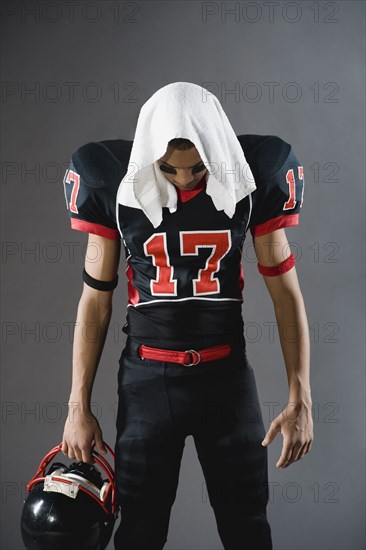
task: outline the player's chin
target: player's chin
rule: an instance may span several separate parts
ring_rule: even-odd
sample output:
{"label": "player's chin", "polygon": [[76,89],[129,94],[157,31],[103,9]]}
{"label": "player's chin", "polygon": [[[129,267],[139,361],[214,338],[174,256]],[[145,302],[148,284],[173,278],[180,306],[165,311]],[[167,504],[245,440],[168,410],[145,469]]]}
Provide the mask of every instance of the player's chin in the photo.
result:
{"label": "player's chin", "polygon": [[192,190],[198,185],[199,181],[196,181],[193,183],[185,186],[179,185],[173,182],[171,182],[174,186],[183,191],[188,190]]}

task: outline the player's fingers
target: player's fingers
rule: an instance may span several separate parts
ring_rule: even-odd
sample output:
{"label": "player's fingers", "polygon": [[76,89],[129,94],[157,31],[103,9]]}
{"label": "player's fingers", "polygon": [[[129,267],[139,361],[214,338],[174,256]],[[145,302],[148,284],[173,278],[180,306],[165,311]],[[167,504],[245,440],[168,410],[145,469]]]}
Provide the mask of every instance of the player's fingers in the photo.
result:
{"label": "player's fingers", "polygon": [[312,438],[311,440],[307,442],[303,445],[297,458],[297,460],[299,460],[305,456],[310,450],[313,442]]}
{"label": "player's fingers", "polygon": [[72,452],[73,456],[70,456],[69,454],[69,458],[72,458],[79,462],[82,461],[82,454],[80,448],[75,445]]}
{"label": "player's fingers", "polygon": [[68,454],[68,446],[66,441],[64,440],[63,439],[61,450],[62,453],[66,455]]}
{"label": "player's fingers", "polygon": [[300,455],[305,446],[306,445],[301,443],[301,442],[297,442],[293,447],[291,458],[288,464],[292,463],[300,459]]}
{"label": "player's fingers", "polygon": [[276,467],[281,468],[285,467],[291,458],[293,446],[292,443],[284,438],[284,440],[282,452],[280,457],[276,465]]}
{"label": "player's fingers", "polygon": [[274,422],[272,422],[269,429],[266,434],[262,442],[262,445],[267,445],[272,442],[275,437],[280,430],[280,426]]}
{"label": "player's fingers", "polygon": [[104,445],[102,436],[101,432],[96,432],[94,436],[94,440],[95,444],[97,450],[102,453],[105,454],[107,453],[107,450]]}
{"label": "player's fingers", "polygon": [[305,454],[306,452],[306,454],[310,452],[313,442],[313,440],[311,440],[306,446]]}
{"label": "player's fingers", "polygon": [[292,463],[300,460],[304,455],[308,446],[308,442],[304,443],[298,442],[293,446],[292,451],[291,457],[290,459],[285,466],[287,466]]}
{"label": "player's fingers", "polygon": [[82,461],[83,462],[90,464],[92,464],[94,463],[90,446],[86,446],[81,449]]}

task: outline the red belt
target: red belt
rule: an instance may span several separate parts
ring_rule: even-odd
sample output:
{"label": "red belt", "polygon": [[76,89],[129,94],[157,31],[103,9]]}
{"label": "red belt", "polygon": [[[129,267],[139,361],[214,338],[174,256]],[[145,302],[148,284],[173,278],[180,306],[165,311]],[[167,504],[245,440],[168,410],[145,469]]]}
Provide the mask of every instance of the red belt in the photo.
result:
{"label": "red belt", "polygon": [[224,344],[203,349],[198,351],[191,349],[184,351],[169,350],[150,347],[141,344],[138,349],[141,359],[152,359],[154,360],[172,362],[182,364],[185,366],[191,366],[196,365],[201,362],[205,362],[226,357],[231,353],[231,344]]}

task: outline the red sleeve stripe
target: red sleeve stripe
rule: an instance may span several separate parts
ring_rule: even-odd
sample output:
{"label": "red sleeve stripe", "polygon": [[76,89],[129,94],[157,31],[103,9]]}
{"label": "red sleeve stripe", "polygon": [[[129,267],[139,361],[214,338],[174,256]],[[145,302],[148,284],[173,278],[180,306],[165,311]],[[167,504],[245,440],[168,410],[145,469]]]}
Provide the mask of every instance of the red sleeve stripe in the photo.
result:
{"label": "red sleeve stripe", "polygon": [[282,215],[271,219],[261,224],[251,227],[250,229],[252,236],[259,236],[287,226],[293,226],[299,224],[299,214],[293,214],[289,215]]}
{"label": "red sleeve stripe", "polygon": [[118,230],[112,229],[99,224],[93,223],[78,219],[74,218],[70,218],[71,220],[71,225],[72,229],[78,230],[94,234],[114,240],[120,239],[120,236]]}

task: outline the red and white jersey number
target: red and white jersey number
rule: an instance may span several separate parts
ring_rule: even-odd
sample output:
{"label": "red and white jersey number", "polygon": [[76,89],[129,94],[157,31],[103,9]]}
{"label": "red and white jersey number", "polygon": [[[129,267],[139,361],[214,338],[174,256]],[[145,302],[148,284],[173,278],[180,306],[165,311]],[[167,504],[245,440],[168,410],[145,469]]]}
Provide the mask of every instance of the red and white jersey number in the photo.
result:
{"label": "red and white jersey number", "polygon": [[[219,230],[217,231],[180,231],[180,253],[182,256],[189,255],[198,255],[201,248],[211,248],[211,253],[207,259],[205,266],[198,270],[197,277],[192,279],[193,291],[194,296],[220,293],[220,283],[215,274],[219,271],[222,258],[227,254],[231,247],[231,235],[230,230]],[[166,233],[155,233],[144,244],[144,251],[146,256],[151,256],[153,263],[157,268],[157,278],[150,283],[151,294],[157,296],[168,295],[177,296],[177,279],[174,278],[167,247],[167,238]]]}
{"label": "red and white jersey number", "polygon": [[[78,209],[76,205],[76,201],[80,186],[80,177],[77,173],[72,170],[68,169],[65,175],[64,180],[64,189],[65,193],[66,205],[69,210],[74,213],[78,213]],[[68,202],[66,190],[66,184],[71,184],[73,185],[71,193],[70,204]]]}
{"label": "red and white jersey number", "polygon": [[[289,186],[289,199],[285,203],[282,210],[286,210],[293,209],[296,205],[296,190],[294,173],[294,169],[289,169],[286,174],[286,181]],[[304,175],[303,166],[298,166],[298,178],[303,182],[302,186],[302,190],[300,202],[300,206],[301,208],[303,203],[304,183]]]}

